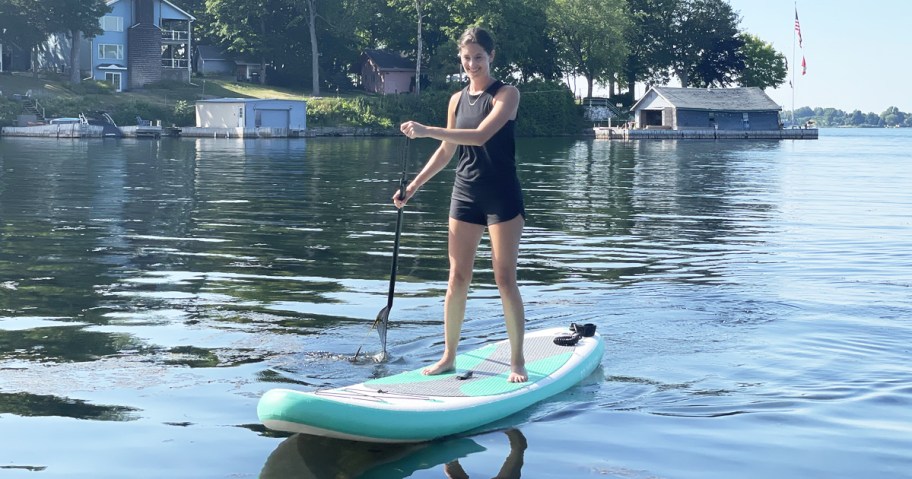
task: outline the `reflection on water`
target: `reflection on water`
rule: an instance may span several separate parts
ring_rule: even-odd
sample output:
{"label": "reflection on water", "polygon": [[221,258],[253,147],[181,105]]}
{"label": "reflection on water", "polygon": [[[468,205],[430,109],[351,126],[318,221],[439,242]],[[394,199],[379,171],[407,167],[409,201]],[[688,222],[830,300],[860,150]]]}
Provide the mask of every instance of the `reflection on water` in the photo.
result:
{"label": "reflection on water", "polygon": [[[400,172],[398,139],[59,141],[4,138],[0,141],[0,420],[3,430],[0,464],[44,468],[43,477],[73,477],[88,469],[97,477],[215,477],[264,474],[277,464],[364,471],[391,464],[417,478],[458,471],[455,461],[471,476],[493,476],[510,456],[509,438],[499,432],[416,446],[378,447],[272,434],[256,424],[255,403],[264,390],[281,385],[306,389],[334,387],[417,368],[439,357],[447,269],[445,220],[453,170],[428,183],[406,209],[387,362],[351,361],[360,345],[371,355],[380,348],[369,326],[386,300],[396,212],[389,201]],[[540,477],[701,477],[842,476],[898,477],[908,471],[912,432],[912,376],[907,365],[910,324],[912,174],[907,161],[908,131],[836,131],[815,142],[522,140],[518,152],[528,214],[519,273],[531,329],[596,322],[608,346],[600,372],[579,386],[496,425],[529,439],[522,467]],[[469,349],[505,336],[488,246],[482,242],[462,344]],[[413,141],[413,175],[435,144]]]}
{"label": "reflection on water", "polygon": [[500,438],[509,451],[502,464],[489,470],[469,473],[461,464],[459,460],[488,450],[473,439],[464,437],[417,444],[369,444],[301,434],[296,434],[283,441],[268,457],[259,477],[263,479],[308,478],[326,478],[397,479],[411,477],[419,471],[442,469],[444,478],[465,479],[471,476],[480,477],[517,478],[521,477],[525,451],[528,446],[525,436],[518,429],[512,428],[503,431],[505,437]]}

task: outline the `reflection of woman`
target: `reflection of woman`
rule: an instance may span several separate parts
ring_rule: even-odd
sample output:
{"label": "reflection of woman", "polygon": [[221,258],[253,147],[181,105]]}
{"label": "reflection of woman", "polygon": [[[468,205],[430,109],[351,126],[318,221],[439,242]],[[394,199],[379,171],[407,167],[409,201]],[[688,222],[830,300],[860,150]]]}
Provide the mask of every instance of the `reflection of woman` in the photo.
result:
{"label": "reflection of woman", "polygon": [[403,199],[399,200],[399,191],[394,196],[394,202],[399,209],[428,181],[447,164],[455,153],[459,156],[449,215],[448,249],[450,268],[444,315],[445,331],[445,349],[440,360],[423,371],[430,375],[453,371],[465,312],[468,289],[470,285],[477,248],[485,229],[489,232],[495,281],[500,293],[511,350],[511,373],[507,379],[511,382],[525,382],[528,377],[523,354],[524,309],[516,278],[517,261],[525,214],[521,187],[516,173],[514,127],[520,96],[518,90],[491,77],[490,64],[494,57],[494,41],[488,32],[480,28],[469,28],[459,40],[459,56],[470,81],[466,88],[452,96],[449,103],[446,128],[431,127],[412,121],[403,123],[400,130],[410,138],[428,137],[440,140],[441,144],[422,170],[406,188]]}
{"label": "reflection of woman", "polygon": [[[523,434],[518,429],[510,429],[505,431],[510,443],[510,452],[498,474],[494,479],[512,479],[521,477],[521,470],[524,460],[524,452],[527,447],[527,442]],[[451,479],[467,479],[469,477],[457,460],[445,464],[444,471],[447,477]]]}

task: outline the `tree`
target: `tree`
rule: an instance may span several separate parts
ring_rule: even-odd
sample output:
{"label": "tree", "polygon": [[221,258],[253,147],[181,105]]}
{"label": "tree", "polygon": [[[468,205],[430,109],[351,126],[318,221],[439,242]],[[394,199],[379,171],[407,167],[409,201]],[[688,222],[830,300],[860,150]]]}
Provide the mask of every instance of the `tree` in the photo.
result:
{"label": "tree", "polygon": [[625,34],[629,24],[626,0],[554,0],[547,12],[551,31],[558,47],[558,62],[566,68],[567,72],[584,76],[587,81],[587,96],[592,96],[594,83],[612,80],[622,69],[627,53]]}
{"label": "tree", "polygon": [[[469,0],[448,1],[444,0],[388,0],[392,10],[384,13],[398,18],[383,18],[388,24],[385,36],[378,39],[379,46],[403,53],[411,57],[413,53],[416,66],[416,92],[420,91],[419,82],[427,65],[428,77],[444,76],[456,70],[456,55],[453,40],[467,25],[465,12],[472,7]],[[447,53],[440,48],[454,48]],[[401,23],[403,20],[407,21],[407,26]],[[436,58],[439,52],[442,57]]]}
{"label": "tree", "polygon": [[676,42],[671,45],[673,53],[672,69],[683,86],[707,87],[712,86],[726,86],[734,82],[734,77],[744,69],[744,61],[740,52],[743,45],[738,29],[739,18],[728,3],[723,0],[690,0],[681,3],[680,21],[675,36]]}
{"label": "tree", "polygon": [[316,26],[317,11],[316,4],[316,0],[303,0],[303,9],[307,15],[307,20],[311,49],[311,63],[312,85],[312,96],[320,96],[320,71],[319,62],[320,52],[318,46]]}
{"label": "tree", "polygon": [[856,109],[846,118],[846,124],[850,126],[860,127],[860,126],[864,125],[865,121],[865,114],[860,111]]}
{"label": "tree", "polygon": [[671,51],[664,46],[670,41],[672,32],[670,27],[673,23],[677,6],[681,0],[628,0],[632,25],[627,34],[627,42],[630,48],[630,52],[626,60],[624,71],[628,92],[634,92],[636,82],[659,83],[668,83],[668,66],[672,63]]}
{"label": "tree", "polygon": [[70,72],[69,82],[76,85],[81,81],[80,55],[81,38],[92,38],[97,35],[103,33],[99,20],[112,9],[102,0],[40,0],[46,7],[50,20],[48,25],[50,33],[63,33],[70,41],[70,54],[69,58]]}
{"label": "tree", "polygon": [[883,121],[880,116],[873,112],[869,112],[866,116],[865,124],[869,126],[874,126],[879,127],[883,126]]}
{"label": "tree", "polygon": [[44,5],[32,0],[0,0],[0,44],[15,44],[24,49],[28,49],[46,39],[49,18]]}
{"label": "tree", "polygon": [[261,84],[266,84],[266,67],[285,46],[290,37],[288,34],[291,23],[299,18],[292,5],[285,0],[206,0],[206,11],[211,20],[210,33],[228,47],[229,51],[239,55],[257,58],[262,66],[259,80]]}
{"label": "tree", "polygon": [[547,80],[558,80],[561,75],[561,70],[554,58],[558,50],[553,36],[549,35],[547,12],[552,0],[487,0],[483,5],[466,2],[474,5],[471,9],[467,8],[463,14],[467,20],[474,18],[478,24],[488,27],[495,36],[497,43],[495,59],[492,66],[495,75],[501,78],[513,77],[524,83],[537,76]]}
{"label": "tree", "polygon": [[884,126],[900,126],[904,124],[906,119],[906,114],[898,109],[897,107],[891,106],[884,111],[880,116]]}
{"label": "tree", "polygon": [[422,50],[423,42],[422,37],[423,15],[423,0],[415,0],[415,5],[417,20],[417,33],[416,37],[417,41],[416,66],[415,81],[415,94],[420,96],[420,85],[422,57]]}
{"label": "tree", "polygon": [[677,77],[683,87],[725,86],[734,82],[736,77],[744,68],[744,60],[740,52],[743,42],[738,32],[739,17],[725,0],[631,0],[636,36],[636,53],[643,56],[641,60],[628,59],[627,66],[628,83],[633,78],[661,84],[668,83],[672,75]]}
{"label": "tree", "polygon": [[744,68],[738,77],[738,85],[745,87],[756,87],[764,89],[771,87],[775,88],[784,83],[787,76],[787,65],[785,56],[774,49],[772,45],[751,34],[742,33],[741,38],[744,43],[741,51],[744,62]]}

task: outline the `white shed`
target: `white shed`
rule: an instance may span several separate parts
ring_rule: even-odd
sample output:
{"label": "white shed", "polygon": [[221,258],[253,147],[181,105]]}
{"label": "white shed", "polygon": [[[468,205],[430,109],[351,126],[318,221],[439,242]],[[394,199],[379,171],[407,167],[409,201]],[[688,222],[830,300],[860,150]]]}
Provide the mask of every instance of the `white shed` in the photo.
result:
{"label": "white shed", "polygon": [[306,100],[228,98],[201,100],[196,102],[196,126],[204,128],[282,128],[301,131],[306,130]]}

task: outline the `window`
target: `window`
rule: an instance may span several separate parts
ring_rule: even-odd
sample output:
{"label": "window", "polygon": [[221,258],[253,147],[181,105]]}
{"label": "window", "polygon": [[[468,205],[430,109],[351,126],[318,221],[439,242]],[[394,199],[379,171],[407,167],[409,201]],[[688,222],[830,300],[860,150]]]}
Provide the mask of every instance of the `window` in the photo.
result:
{"label": "window", "polygon": [[98,59],[112,59],[123,60],[123,45],[115,44],[99,44],[98,49]]}
{"label": "window", "polygon": [[123,17],[115,16],[103,16],[100,21],[100,26],[104,31],[117,32],[123,32]]}

